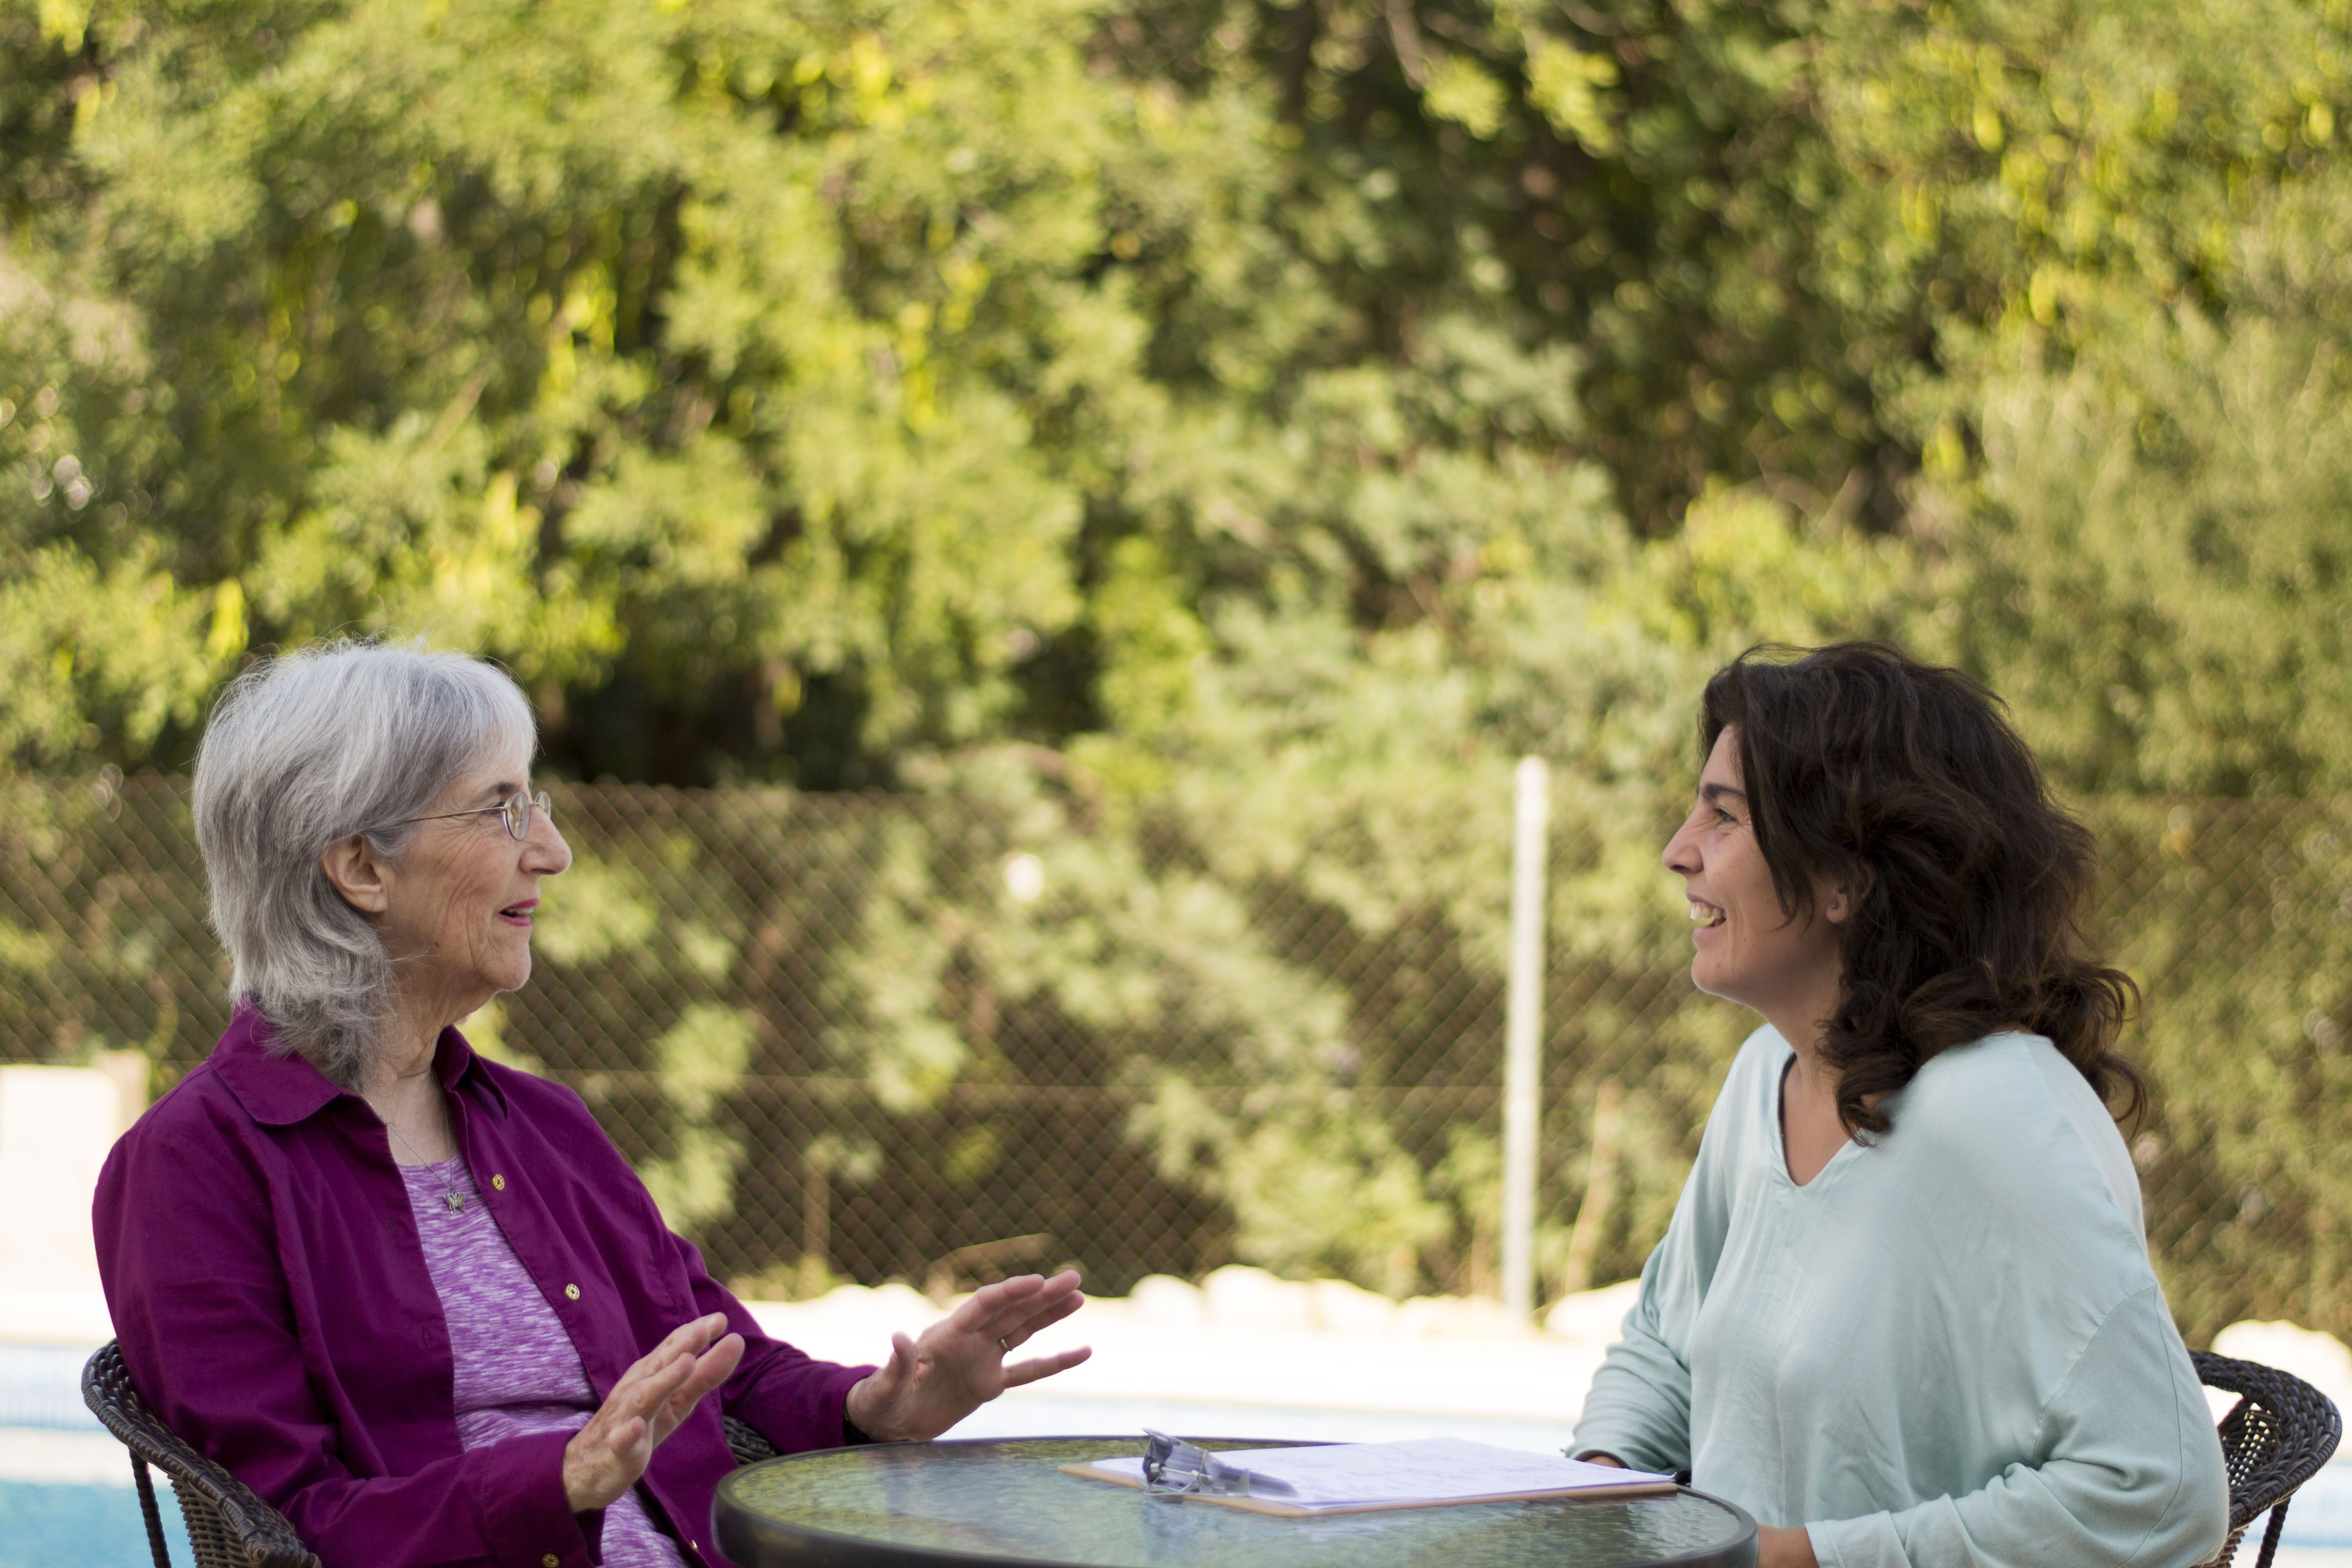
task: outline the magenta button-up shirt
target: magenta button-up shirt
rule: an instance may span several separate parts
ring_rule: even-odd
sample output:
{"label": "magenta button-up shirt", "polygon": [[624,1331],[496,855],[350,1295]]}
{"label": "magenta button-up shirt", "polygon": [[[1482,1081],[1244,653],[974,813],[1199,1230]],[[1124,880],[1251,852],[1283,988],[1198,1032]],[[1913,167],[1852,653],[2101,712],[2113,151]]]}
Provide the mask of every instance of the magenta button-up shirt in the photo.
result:
{"label": "magenta button-up shirt", "polygon": [[[566,1432],[541,1433],[466,1451],[455,1422],[451,1339],[384,1127],[362,1098],[339,1089],[302,1058],[268,1049],[267,1023],[242,1007],[209,1058],[157,1102],[116,1145],[99,1181],[94,1214],[99,1261],[123,1359],[141,1394],[163,1421],[282,1510],[328,1568],[419,1568],[429,1563],[578,1568],[597,1563],[602,1515],[572,1513],[560,1478]],[[600,1401],[628,1367],[683,1321],[722,1310],[748,1347],[738,1373],[656,1450],[642,1484],[693,1560],[723,1563],[709,1537],[715,1486],[732,1468],[720,1411],[749,1422],[784,1452],[841,1445],[847,1391],[871,1369],[817,1362],[767,1336],[732,1295],[707,1275],[696,1248],[669,1231],[643,1185],[572,1091],[476,1056],[454,1028],[441,1035],[436,1061],[458,1148],[513,1250],[577,1348]]]}

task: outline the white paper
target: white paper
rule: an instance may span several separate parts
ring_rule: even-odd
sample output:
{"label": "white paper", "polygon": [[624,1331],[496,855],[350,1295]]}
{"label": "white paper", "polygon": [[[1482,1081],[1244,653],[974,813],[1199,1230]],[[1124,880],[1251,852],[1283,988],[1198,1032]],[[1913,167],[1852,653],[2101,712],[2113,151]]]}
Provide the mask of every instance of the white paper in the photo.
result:
{"label": "white paper", "polygon": [[[1484,1498],[1673,1483],[1673,1478],[1448,1437],[1394,1442],[1218,1451],[1218,1461],[1291,1485],[1294,1493],[1255,1492],[1256,1499],[1312,1509],[1391,1503],[1473,1500]],[[1089,1468],[1141,1482],[1140,1457],[1097,1460]]]}

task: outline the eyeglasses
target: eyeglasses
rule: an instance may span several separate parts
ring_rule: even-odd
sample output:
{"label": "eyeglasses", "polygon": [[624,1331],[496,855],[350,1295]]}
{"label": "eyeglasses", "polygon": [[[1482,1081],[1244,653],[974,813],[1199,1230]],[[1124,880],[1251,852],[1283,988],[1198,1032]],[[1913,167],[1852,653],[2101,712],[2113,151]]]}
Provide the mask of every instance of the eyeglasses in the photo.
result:
{"label": "eyeglasses", "polygon": [[544,790],[535,794],[519,791],[498,805],[462,811],[422,816],[402,820],[405,823],[481,816],[494,813],[499,815],[509,836],[519,842],[528,838],[531,823],[531,811],[534,806],[551,822],[552,813],[550,796]]}
{"label": "eyeglasses", "polygon": [[1250,1496],[1254,1489],[1261,1494],[1296,1495],[1296,1489],[1287,1483],[1222,1461],[1194,1445],[1146,1427],[1148,1442],[1141,1468],[1147,1491],[1165,1495]]}

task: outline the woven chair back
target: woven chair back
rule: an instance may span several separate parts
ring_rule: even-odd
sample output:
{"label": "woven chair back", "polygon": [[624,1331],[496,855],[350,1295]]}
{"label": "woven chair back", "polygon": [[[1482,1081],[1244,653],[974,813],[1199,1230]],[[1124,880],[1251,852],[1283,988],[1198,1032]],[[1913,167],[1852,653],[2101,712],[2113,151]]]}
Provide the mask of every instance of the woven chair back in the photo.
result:
{"label": "woven chair back", "polygon": [[2241,1396],[2218,1425],[2231,1498],[2228,1537],[2213,1565],[2232,1564],[2245,1530],[2266,1511],[2271,1515],[2254,1568],[2272,1568],[2290,1500],[2294,1491],[2334,1455],[2342,1436],[2341,1415],[2332,1402],[2307,1383],[2274,1368],[2206,1352],[2191,1352],[2202,1384]]}

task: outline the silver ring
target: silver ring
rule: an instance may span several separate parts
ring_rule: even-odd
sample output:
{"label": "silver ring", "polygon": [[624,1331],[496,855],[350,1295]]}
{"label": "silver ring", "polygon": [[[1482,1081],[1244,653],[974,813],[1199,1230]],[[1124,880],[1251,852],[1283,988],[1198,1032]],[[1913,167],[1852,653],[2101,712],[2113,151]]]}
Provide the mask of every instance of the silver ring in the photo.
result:
{"label": "silver ring", "polygon": [[1004,1336],[999,1336],[996,1342],[999,1345],[1002,1352],[1009,1354],[1013,1348]]}

